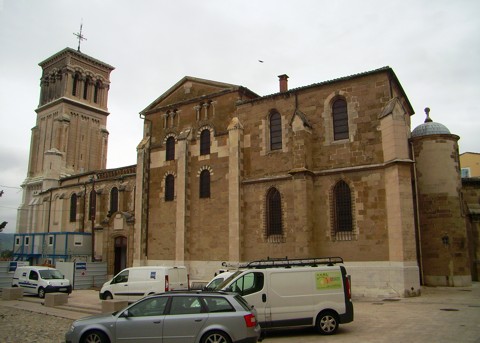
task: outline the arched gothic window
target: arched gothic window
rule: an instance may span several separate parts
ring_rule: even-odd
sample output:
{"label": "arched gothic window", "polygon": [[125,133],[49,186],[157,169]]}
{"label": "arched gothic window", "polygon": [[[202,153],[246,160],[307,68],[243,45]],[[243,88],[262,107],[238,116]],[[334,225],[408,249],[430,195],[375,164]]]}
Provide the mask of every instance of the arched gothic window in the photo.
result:
{"label": "arched gothic window", "polygon": [[171,174],[170,174],[166,176],[165,181],[165,201],[173,201],[174,199],[174,176]]}
{"label": "arched gothic window", "polygon": [[209,170],[203,170],[200,174],[200,179],[199,194],[200,198],[210,198],[210,174]]}
{"label": "arched gothic window", "polygon": [[281,117],[279,113],[277,112],[273,112],[270,116],[269,120],[270,136],[270,149],[273,150],[277,150],[282,149],[282,134]]}
{"label": "arched gothic window", "polygon": [[118,189],[117,187],[113,187],[111,190],[110,195],[110,208],[109,213],[112,214],[118,211]]}
{"label": "arched gothic window", "polygon": [[333,220],[334,227],[333,227],[335,236],[338,233],[352,232],[353,230],[352,202],[351,197],[351,192],[350,188],[346,182],[341,179],[334,187],[333,193],[334,199],[334,222]]}
{"label": "arched gothic window", "polygon": [[200,135],[200,155],[206,155],[210,154],[210,130],[208,129],[203,129]]}
{"label": "arched gothic window", "polygon": [[171,136],[167,139],[166,144],[166,159],[167,161],[174,160],[175,158],[175,138],[172,136]]}
{"label": "arched gothic window", "polygon": [[349,138],[348,116],[347,107],[347,102],[343,99],[337,99],[332,106],[333,125],[334,133],[334,140],[340,140]]}
{"label": "arched gothic window", "polygon": [[283,234],[282,211],[281,196],[279,191],[275,188],[271,188],[267,193],[266,200],[267,211],[266,233],[267,237],[274,235],[274,236],[278,236]]}
{"label": "arched gothic window", "polygon": [[74,222],[76,221],[77,207],[77,195],[74,193],[73,193],[70,199],[70,222]]}

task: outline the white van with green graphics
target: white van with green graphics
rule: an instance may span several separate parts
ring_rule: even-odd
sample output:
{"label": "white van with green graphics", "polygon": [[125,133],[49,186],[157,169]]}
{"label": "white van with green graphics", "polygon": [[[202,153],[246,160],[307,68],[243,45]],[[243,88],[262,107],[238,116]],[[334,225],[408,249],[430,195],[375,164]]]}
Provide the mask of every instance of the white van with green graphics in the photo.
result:
{"label": "white van with green graphics", "polygon": [[295,259],[270,259],[250,262],[242,266],[221,284],[215,290],[233,291],[243,296],[257,311],[259,324],[265,329],[296,327],[316,327],[321,334],[332,334],[337,331],[339,324],[352,322],[354,315],[349,277],[340,257],[327,257],[323,258]]}
{"label": "white van with green graphics", "polygon": [[100,299],[104,300],[115,299],[120,299],[132,302],[137,300],[147,295],[173,290],[189,290],[189,281],[186,267],[182,266],[142,266],[140,267],[133,267],[124,269],[110,280],[103,284],[99,294]]}

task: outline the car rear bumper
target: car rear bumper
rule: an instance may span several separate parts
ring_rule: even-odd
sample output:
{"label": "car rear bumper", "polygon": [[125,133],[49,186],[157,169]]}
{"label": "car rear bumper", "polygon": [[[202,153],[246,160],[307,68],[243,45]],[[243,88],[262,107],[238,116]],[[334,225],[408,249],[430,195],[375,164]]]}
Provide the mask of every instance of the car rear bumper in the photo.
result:
{"label": "car rear bumper", "polygon": [[353,303],[350,301],[349,300],[346,304],[346,311],[344,314],[340,314],[339,318],[341,324],[348,323],[352,322],[354,319],[354,314]]}

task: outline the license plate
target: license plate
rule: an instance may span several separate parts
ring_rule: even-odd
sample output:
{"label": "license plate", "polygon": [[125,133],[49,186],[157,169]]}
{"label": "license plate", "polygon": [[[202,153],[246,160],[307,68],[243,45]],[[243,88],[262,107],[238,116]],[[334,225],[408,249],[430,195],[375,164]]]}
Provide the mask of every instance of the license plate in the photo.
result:
{"label": "license plate", "polygon": [[64,288],[60,288],[59,291],[65,291],[68,289]]}

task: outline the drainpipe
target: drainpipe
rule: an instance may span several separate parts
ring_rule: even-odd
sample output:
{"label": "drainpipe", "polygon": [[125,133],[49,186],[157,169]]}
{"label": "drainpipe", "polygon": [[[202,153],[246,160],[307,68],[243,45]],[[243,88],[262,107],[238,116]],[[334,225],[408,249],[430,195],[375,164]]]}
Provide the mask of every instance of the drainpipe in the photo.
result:
{"label": "drainpipe", "polygon": [[49,208],[48,215],[47,232],[48,234],[50,231],[50,225],[51,215],[51,211],[52,205],[51,207],[52,201],[52,190],[50,190]]}
{"label": "drainpipe", "polygon": [[92,180],[92,187],[90,199],[91,224],[92,250],[92,262],[95,262],[95,236],[94,229],[96,210],[96,204],[95,183],[95,175],[92,175],[91,182]]}
{"label": "drainpipe", "polygon": [[420,271],[420,284],[423,285],[424,283],[423,259],[422,252],[422,239],[420,227],[420,221],[419,204],[418,187],[418,183],[416,169],[416,164],[414,148],[412,142],[410,142],[413,164],[414,183],[415,193],[415,202],[416,214],[415,218],[416,222],[416,229],[418,240],[418,259]]}
{"label": "drainpipe", "polygon": [[86,182],[84,182],[84,197],[83,195],[84,203],[83,210],[84,210],[82,222],[82,226],[80,230],[81,233],[85,232],[85,228],[86,212],[86,199],[87,193]]}
{"label": "drainpipe", "polygon": [[[148,208],[149,200],[149,166],[148,166],[150,159],[150,146],[148,145],[144,153],[143,160],[144,165],[143,166],[142,195],[143,193],[142,206],[142,213],[144,210],[144,220],[142,217],[141,228],[141,233],[145,228],[145,237],[142,237],[141,241],[145,240],[145,256],[148,260],[148,234],[149,220],[148,211],[144,208]],[[149,124],[147,135],[151,136],[152,126],[152,121],[146,118],[146,116],[141,112],[138,117]]]}

